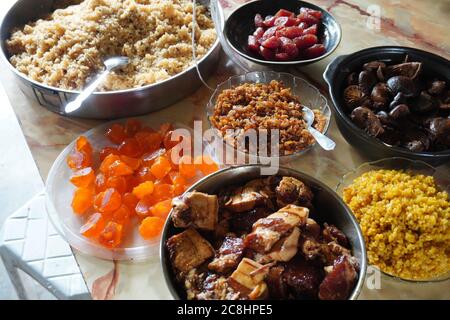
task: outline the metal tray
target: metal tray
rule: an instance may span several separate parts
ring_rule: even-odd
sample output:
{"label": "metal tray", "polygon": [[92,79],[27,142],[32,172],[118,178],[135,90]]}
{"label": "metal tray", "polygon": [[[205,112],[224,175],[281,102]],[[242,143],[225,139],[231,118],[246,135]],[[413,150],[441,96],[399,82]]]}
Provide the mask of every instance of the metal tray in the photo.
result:
{"label": "metal tray", "polygon": [[[137,116],[161,109],[170,105],[192,93],[201,85],[195,66],[193,66],[166,80],[150,85],[138,88],[117,91],[101,92],[96,92],[84,103],[82,108],[69,115],[75,117],[99,119],[108,119]],[[35,100],[42,106],[56,113],[65,115],[64,108],[65,104],[75,98],[80,92],[52,87],[32,80],[14,68],[9,61],[9,54],[6,48],[6,42],[14,28],[21,27],[30,21],[34,21],[55,10],[55,4],[60,3],[65,0],[40,0],[38,4],[33,0],[19,0],[6,14],[0,26],[1,55],[16,78],[20,89],[28,96]],[[209,76],[214,71],[220,56],[220,43],[218,38],[205,56],[198,60],[199,69],[203,76]],[[210,0],[197,0],[201,4],[209,6]]]}

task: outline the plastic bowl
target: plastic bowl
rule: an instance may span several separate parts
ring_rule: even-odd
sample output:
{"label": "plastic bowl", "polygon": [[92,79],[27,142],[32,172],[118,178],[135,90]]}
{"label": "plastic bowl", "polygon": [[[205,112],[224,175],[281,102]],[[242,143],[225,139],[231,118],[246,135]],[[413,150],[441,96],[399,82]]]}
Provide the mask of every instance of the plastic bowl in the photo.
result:
{"label": "plastic bowl", "polygon": [[[342,196],[344,189],[351,185],[355,179],[359,177],[366,172],[374,170],[388,169],[393,170],[403,170],[411,172],[415,174],[421,174],[433,177],[437,186],[443,191],[446,191],[450,196],[450,178],[448,175],[444,174],[433,167],[422,161],[412,160],[405,158],[395,157],[393,158],[387,158],[372,162],[368,162],[345,174],[337,186],[336,191],[340,197]],[[412,284],[417,283],[425,283],[442,282],[450,279],[450,269],[448,273],[429,279],[406,279],[393,275],[387,273],[381,270],[377,266],[372,266],[381,272],[386,280],[391,281],[398,281]]]}
{"label": "plastic bowl", "polygon": [[[79,230],[83,223],[83,219],[73,213],[71,206],[72,197],[75,188],[69,181],[72,171],[66,164],[67,157],[73,149],[75,145],[75,140],[63,150],[54,163],[49,173],[46,183],[46,204],[47,212],[53,225],[58,232],[70,245],[83,253],[104,259],[113,260],[142,260],[158,255],[158,251],[160,239],[144,240],[139,234],[137,226],[133,229],[133,233],[125,239],[124,243],[119,247],[112,249],[106,248],[80,234]],[[103,133],[114,123],[124,123],[126,119],[109,122],[96,127],[84,133],[91,143],[94,150],[99,150],[106,146],[112,145]],[[148,117],[137,118],[144,124],[157,129],[162,123],[171,122],[160,118]],[[192,132],[190,128],[178,123],[173,123],[174,127],[186,129]],[[201,142],[205,151],[215,160],[214,155],[208,153],[208,147],[202,140]],[[94,166],[98,168],[98,163],[94,162]]]}
{"label": "plastic bowl", "polygon": [[[235,147],[226,142],[220,137],[220,133],[211,122],[210,118],[214,112],[214,108],[218,97],[223,91],[246,83],[269,83],[273,80],[281,81],[287,87],[292,88],[292,94],[298,96],[301,104],[308,107],[313,110],[316,109],[322,112],[327,120],[323,133],[326,134],[329,127],[331,116],[331,112],[326,98],[320,92],[317,88],[305,80],[287,73],[281,73],[270,71],[257,71],[231,77],[226,81],[218,85],[210,99],[207,106],[207,115],[210,127],[214,129],[215,141],[221,141],[222,145],[216,146],[219,148],[224,145],[228,148],[234,149],[236,153],[242,155],[242,158],[247,159],[252,155],[245,151]],[[285,164],[298,158],[313,148],[317,143],[315,142],[306,148],[298,152],[288,155],[280,155],[278,158],[280,163]],[[260,162],[264,164],[271,163],[272,157],[259,156]]]}

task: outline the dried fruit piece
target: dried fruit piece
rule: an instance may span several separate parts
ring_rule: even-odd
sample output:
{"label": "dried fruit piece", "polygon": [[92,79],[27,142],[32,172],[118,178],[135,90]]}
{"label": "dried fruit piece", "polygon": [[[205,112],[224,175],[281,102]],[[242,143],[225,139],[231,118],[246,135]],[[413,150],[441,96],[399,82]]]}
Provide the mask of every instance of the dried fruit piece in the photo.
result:
{"label": "dried fruit piece", "polygon": [[105,187],[108,188],[114,188],[118,192],[122,194],[126,192],[128,188],[126,179],[122,176],[111,176],[106,180]]}
{"label": "dried fruit piece", "polygon": [[101,172],[97,174],[95,180],[95,190],[97,193],[100,192],[104,191],[106,188],[106,180],[107,180],[106,176],[102,173]]}
{"label": "dried fruit piece", "polygon": [[218,171],[219,167],[209,156],[205,155],[201,156],[196,157],[194,163],[197,169],[201,171],[204,175],[208,175],[212,173]]}
{"label": "dried fruit piece", "polygon": [[107,223],[105,227],[102,231],[99,237],[99,242],[105,246],[110,248],[114,248],[121,244],[122,236],[122,229],[123,229],[122,225],[112,221],[111,221]]}
{"label": "dried fruit piece", "polygon": [[142,124],[139,120],[135,119],[128,119],[126,122],[124,131],[128,137],[133,137],[137,132],[141,130],[142,126]]}
{"label": "dried fruit piece", "polygon": [[164,224],[163,220],[157,217],[146,217],[141,223],[139,227],[139,231],[141,235],[144,239],[151,239],[158,236],[161,232],[163,228]]}
{"label": "dried fruit piece", "polygon": [[76,189],[73,196],[72,204],[73,211],[77,214],[81,215],[86,213],[88,209],[92,208],[94,193],[93,195],[93,190],[86,188],[80,188]]}
{"label": "dried fruit piece", "polygon": [[120,161],[120,157],[118,155],[110,154],[102,161],[102,162],[99,168],[100,172],[107,174],[109,173],[110,167],[115,161]]}
{"label": "dried fruit piece", "polygon": [[122,197],[122,204],[126,206],[132,213],[134,212],[139,200],[134,194],[130,193],[125,193]]}
{"label": "dried fruit piece", "polygon": [[106,223],[105,219],[103,217],[100,213],[93,213],[93,214],[89,216],[88,220],[86,222],[80,229],[80,233],[86,237],[94,239],[98,237],[104,228]]}
{"label": "dried fruit piece", "polygon": [[137,198],[141,200],[145,198],[144,197],[151,195],[155,189],[154,184],[152,181],[145,181],[134,188],[132,192]]}
{"label": "dried fruit piece", "polygon": [[145,199],[143,199],[138,202],[135,208],[135,213],[140,217],[144,217],[149,216],[151,212],[150,211],[151,207],[154,202],[148,197]]}
{"label": "dried fruit piece", "polygon": [[121,144],[126,138],[127,137],[124,129],[122,125],[118,124],[113,124],[107,131],[105,135],[112,143],[117,144]]}
{"label": "dried fruit piece", "polygon": [[172,201],[173,200],[169,199],[157,203],[152,207],[150,209],[151,214],[164,220],[166,220],[166,219],[172,208]]}
{"label": "dried fruit piece", "polygon": [[94,200],[94,206],[96,210],[102,213],[111,213],[118,209],[120,207],[121,203],[121,195],[113,188],[109,188],[104,191],[105,192],[99,192],[101,193],[97,194]]}
{"label": "dried fruit piece", "polygon": [[121,155],[120,158],[124,163],[130,167],[133,171],[138,169],[139,168],[141,164],[141,160],[137,158],[134,158],[123,155]]}
{"label": "dried fruit piece", "polygon": [[115,155],[119,155],[117,148],[111,147],[104,147],[99,153],[99,157],[100,161],[103,161],[107,156],[111,154]]}
{"label": "dried fruit piece", "polygon": [[156,160],[151,167],[151,172],[157,179],[161,179],[165,177],[171,170],[172,166],[170,162],[167,158],[166,156],[161,156],[156,159]]}
{"label": "dried fruit piece", "polygon": [[179,170],[180,174],[184,176],[186,178],[191,178],[195,176],[196,174],[196,169],[191,156],[185,155],[180,159],[179,166]]}
{"label": "dried fruit piece", "polygon": [[126,138],[121,144],[118,149],[119,153],[130,157],[138,157],[142,154],[142,150],[139,144],[135,138]]}
{"label": "dried fruit piece", "polygon": [[152,198],[157,202],[173,198],[174,196],[174,189],[173,185],[166,183],[155,183],[154,187],[154,191],[152,195]]}
{"label": "dried fruit piece", "polygon": [[142,182],[147,181],[151,181],[155,180],[155,178],[151,172],[150,167],[144,166],[145,167],[141,167],[137,172],[137,176],[140,180]]}
{"label": "dried fruit piece", "polygon": [[115,160],[109,167],[108,174],[111,176],[123,176],[132,175],[134,172],[132,168],[131,168],[121,160]]}
{"label": "dried fruit piece", "polygon": [[130,209],[126,206],[122,204],[116,211],[114,211],[111,217],[111,221],[113,221],[123,226],[127,226],[130,221],[131,213]]}
{"label": "dried fruit piece", "polygon": [[70,169],[74,170],[78,170],[84,168],[92,166],[92,156],[83,152],[77,151],[78,150],[73,150],[69,155],[67,159],[67,163]]}
{"label": "dried fruit piece", "polygon": [[74,172],[70,179],[71,183],[76,186],[78,187],[82,187],[86,188],[87,187],[94,182],[95,178],[95,175],[93,170],[91,167],[87,167]]}
{"label": "dried fruit piece", "polygon": [[85,136],[80,136],[76,141],[76,146],[75,146],[77,151],[87,154],[92,154],[92,147],[88,140]]}
{"label": "dried fruit piece", "polygon": [[162,142],[162,138],[160,134],[157,132],[145,132],[141,131],[136,134],[135,138],[143,152],[143,153],[152,151],[157,150],[160,146]]}

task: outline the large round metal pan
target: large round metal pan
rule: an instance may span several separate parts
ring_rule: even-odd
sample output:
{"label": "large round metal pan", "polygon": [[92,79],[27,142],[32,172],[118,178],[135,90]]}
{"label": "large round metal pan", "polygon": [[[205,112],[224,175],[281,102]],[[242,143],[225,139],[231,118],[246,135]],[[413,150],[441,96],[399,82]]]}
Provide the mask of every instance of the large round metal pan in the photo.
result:
{"label": "large round metal pan", "polygon": [[[90,97],[77,112],[70,114],[70,116],[99,119],[108,119],[137,116],[161,109],[170,105],[192,93],[201,85],[195,66],[193,66],[166,80],[147,86],[119,91],[97,92]],[[10,56],[6,48],[6,42],[14,28],[21,27],[30,21],[34,21],[54,11],[57,4],[63,2],[59,0],[18,0],[16,4],[8,11],[2,22],[0,27],[1,55],[10,69],[14,74],[22,91],[41,105],[54,112],[64,115],[64,106],[78,95],[80,91],[72,91],[48,86],[30,79],[25,75],[17,71],[8,60]],[[198,60],[199,68],[203,76],[208,76],[215,70],[220,54],[220,43],[217,39],[205,56]],[[198,0],[198,3],[209,6],[210,0]]]}

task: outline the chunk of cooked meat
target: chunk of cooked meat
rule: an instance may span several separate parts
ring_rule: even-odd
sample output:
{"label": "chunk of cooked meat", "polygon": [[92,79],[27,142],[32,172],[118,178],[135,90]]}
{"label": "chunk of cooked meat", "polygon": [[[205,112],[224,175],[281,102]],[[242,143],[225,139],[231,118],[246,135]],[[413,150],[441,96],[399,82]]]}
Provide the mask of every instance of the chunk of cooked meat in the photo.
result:
{"label": "chunk of cooked meat", "polygon": [[238,213],[252,210],[256,206],[265,204],[269,204],[272,192],[268,183],[267,179],[256,179],[248,182],[243,187],[239,187],[235,188],[224,203],[225,208],[234,212]]}
{"label": "chunk of cooked meat", "polygon": [[239,264],[237,268],[228,279],[229,285],[236,291],[240,292],[243,297],[247,297],[250,299],[260,299],[265,297],[268,293],[267,286],[264,280],[268,273],[270,268],[270,266],[260,264],[248,258],[244,258]]}
{"label": "chunk of cooked meat", "polygon": [[174,207],[172,215],[172,219],[175,227],[184,228],[191,227],[206,230],[213,230],[216,228],[218,220],[218,199],[216,195],[210,195],[203,193],[194,191],[185,195],[182,198],[178,198],[173,200]]}
{"label": "chunk of cooked meat", "polygon": [[201,292],[203,288],[203,284],[206,276],[205,273],[201,273],[195,268],[190,270],[185,274],[184,281],[184,286],[186,290],[187,295],[187,299],[190,300],[196,299],[197,295]]}
{"label": "chunk of cooked meat", "polygon": [[205,261],[214,256],[214,249],[209,242],[205,239],[194,229],[190,228],[169,238],[166,243],[172,263],[172,265],[178,272],[185,273],[203,264]]}
{"label": "chunk of cooked meat", "polygon": [[314,260],[318,258],[323,261],[324,260],[323,255],[323,246],[326,245],[313,238],[307,237],[303,237],[302,235],[302,238],[300,242],[300,247],[301,251],[307,260]]}
{"label": "chunk of cooked meat", "polygon": [[302,232],[303,236],[317,240],[319,240],[321,232],[321,228],[319,224],[314,220],[310,218],[308,218]]}
{"label": "chunk of cooked meat", "polygon": [[292,204],[308,207],[311,207],[311,203],[313,198],[313,194],[309,187],[305,185],[302,181],[292,177],[283,177],[282,179],[276,188],[276,195],[277,203],[279,207],[283,207],[287,205]]}
{"label": "chunk of cooked meat", "polygon": [[295,299],[317,299],[319,287],[324,277],[324,271],[311,261],[307,261],[303,256],[297,254],[297,256],[284,265],[285,269],[283,274],[283,278],[290,293]]}
{"label": "chunk of cooked meat", "polygon": [[348,248],[349,244],[348,240],[345,234],[335,226],[333,225],[329,225],[326,223],[324,223],[324,227],[322,231],[322,235],[323,239],[327,242],[333,242],[333,241],[342,246]]}
{"label": "chunk of cooked meat", "polygon": [[290,234],[280,239],[272,248],[270,252],[259,257],[257,260],[260,263],[268,263],[274,261],[288,261],[295,256],[298,250],[298,245],[300,234],[300,230],[298,227],[294,227],[294,228]]}
{"label": "chunk of cooked meat", "polygon": [[333,265],[336,260],[342,256],[348,256],[352,264],[357,268],[359,264],[356,258],[352,256],[350,250],[340,245],[333,241],[328,243],[324,242],[318,241],[312,238],[302,237],[300,241],[300,249],[303,254],[307,260],[318,260],[328,266]]}
{"label": "chunk of cooked meat", "polygon": [[255,222],[260,219],[269,216],[273,211],[266,207],[256,207],[250,211],[237,214],[232,214],[229,220],[230,225],[231,229],[239,234],[250,233]]}
{"label": "chunk of cooked meat", "polygon": [[217,252],[214,259],[208,266],[209,269],[221,274],[227,273],[236,267],[242,259],[244,251],[244,242],[242,238],[226,236],[221,246]]}
{"label": "chunk of cooked meat", "polygon": [[254,250],[260,253],[264,253],[269,252],[276,242],[280,240],[285,235],[291,232],[294,227],[303,226],[306,222],[308,217],[309,211],[307,208],[293,205],[289,205],[263,219],[259,219],[253,226],[252,233],[248,234],[245,240],[246,247]]}
{"label": "chunk of cooked meat", "polygon": [[202,290],[196,296],[196,300],[235,300],[239,298],[240,294],[233,289],[229,284],[226,278],[222,276],[215,274],[209,274],[204,281]]}
{"label": "chunk of cooked meat", "polygon": [[287,296],[287,287],[285,282],[283,278],[284,267],[277,265],[270,269],[266,277],[265,281],[268,287],[271,299],[285,299]]}
{"label": "chunk of cooked meat", "polygon": [[341,256],[334,264],[333,269],[327,274],[325,278],[320,285],[319,290],[319,299],[324,300],[342,300],[347,299],[350,295],[353,289],[357,279],[358,275],[355,269],[349,260],[348,256]]}

